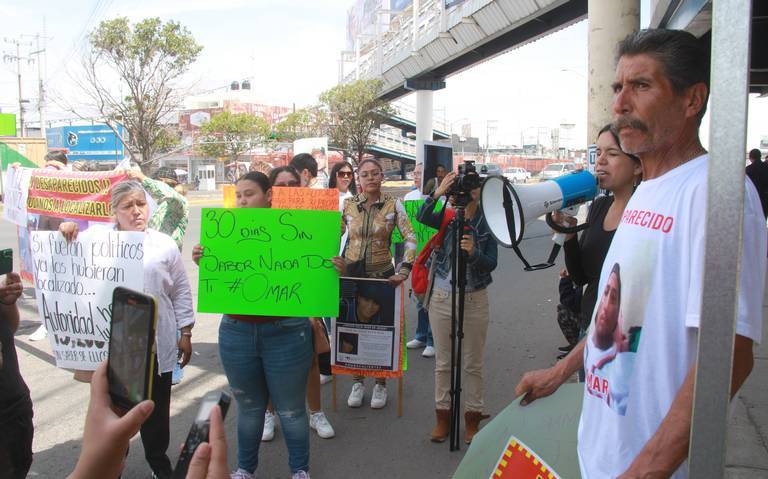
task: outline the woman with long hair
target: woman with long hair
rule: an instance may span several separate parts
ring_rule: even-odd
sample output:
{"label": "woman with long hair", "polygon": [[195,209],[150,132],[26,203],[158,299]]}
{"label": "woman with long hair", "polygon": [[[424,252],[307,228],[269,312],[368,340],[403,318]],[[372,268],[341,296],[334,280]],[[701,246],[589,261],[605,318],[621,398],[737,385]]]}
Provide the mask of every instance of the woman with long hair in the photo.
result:
{"label": "woman with long hair", "polygon": [[[600,188],[607,190],[610,194],[596,198],[590,206],[587,221],[590,226],[582,232],[579,239],[574,233],[568,236],[564,244],[565,261],[568,274],[573,282],[580,288],[584,287],[581,303],[581,323],[578,328],[584,332],[589,324],[597,299],[597,288],[603,263],[624,210],[636,187],[642,179],[642,168],[638,158],[622,151],[617,135],[612,131],[610,125],[606,125],[599,131],[597,139],[597,158],[595,170]],[[564,221],[572,225],[576,225],[576,219],[559,213],[553,214],[553,219],[559,223]],[[576,345],[577,341],[560,348],[561,353],[566,354]]]}
{"label": "woman with long hair", "polygon": [[[237,403],[238,469],[231,475],[232,479],[253,479],[258,465],[258,454],[263,432],[267,403],[271,400],[283,429],[288,452],[289,465],[294,479],[309,478],[309,427],[305,403],[307,379],[314,355],[310,322],[305,318],[224,314],[219,329],[219,341],[221,361]],[[267,176],[259,172],[247,172],[236,181],[236,208],[269,208],[271,204],[271,185]],[[193,260],[205,268],[205,254],[199,244],[193,248]]]}
{"label": "woman with long hair", "polygon": [[[382,192],[383,168],[377,160],[367,158],[358,164],[359,194],[345,200],[342,216],[342,222],[349,236],[348,244],[343,257],[334,258],[334,264],[341,273],[358,277],[386,279],[392,286],[397,287],[408,278],[416,255],[417,240],[406,212],[400,200]],[[399,230],[406,246],[404,260],[396,272],[391,253],[391,241],[392,233],[395,228]],[[387,401],[386,380],[377,377],[371,400],[371,408],[376,409],[384,408]],[[364,376],[355,376],[353,386],[348,399],[348,407],[361,407],[364,397]]]}

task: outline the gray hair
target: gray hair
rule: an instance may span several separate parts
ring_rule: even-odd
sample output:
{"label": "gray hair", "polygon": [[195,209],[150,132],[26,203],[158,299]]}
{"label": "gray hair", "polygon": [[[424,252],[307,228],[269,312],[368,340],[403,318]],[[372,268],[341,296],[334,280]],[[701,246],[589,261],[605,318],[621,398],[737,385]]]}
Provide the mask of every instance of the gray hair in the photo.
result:
{"label": "gray hair", "polygon": [[114,215],[120,202],[127,196],[139,192],[146,198],[146,193],[140,182],[133,180],[125,180],[118,183],[112,187],[111,198],[111,206],[112,214]]}
{"label": "gray hair", "polygon": [[705,84],[707,88],[707,97],[698,115],[699,123],[704,116],[709,92],[710,66],[710,57],[708,45],[690,33],[679,30],[653,29],[646,29],[629,35],[618,45],[617,60],[624,56],[631,56],[643,54],[651,56],[659,62],[675,93],[680,96],[687,88],[699,83]]}

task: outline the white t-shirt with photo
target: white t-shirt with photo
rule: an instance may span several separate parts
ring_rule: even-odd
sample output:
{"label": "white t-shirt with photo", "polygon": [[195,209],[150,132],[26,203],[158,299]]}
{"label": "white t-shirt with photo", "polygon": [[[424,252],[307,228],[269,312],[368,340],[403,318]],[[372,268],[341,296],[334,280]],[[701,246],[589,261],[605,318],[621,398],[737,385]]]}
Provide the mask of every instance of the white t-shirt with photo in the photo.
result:
{"label": "white t-shirt with photo", "polygon": [[[627,205],[603,265],[599,287],[598,302],[588,334],[584,356],[587,379],[578,434],[578,452],[583,479],[611,479],[624,472],[659,427],[696,358],[703,282],[704,242],[707,213],[707,155],[703,155],[672,170],[660,177],[642,182]],[[757,193],[751,182],[746,179],[743,243],[737,327],[737,334],[759,342],[761,338],[763,296],[766,266],[766,225]],[[624,341],[620,352],[598,349],[593,341],[594,323],[608,278],[617,263],[620,272],[619,327]],[[687,478],[687,461],[671,476],[677,479]]]}

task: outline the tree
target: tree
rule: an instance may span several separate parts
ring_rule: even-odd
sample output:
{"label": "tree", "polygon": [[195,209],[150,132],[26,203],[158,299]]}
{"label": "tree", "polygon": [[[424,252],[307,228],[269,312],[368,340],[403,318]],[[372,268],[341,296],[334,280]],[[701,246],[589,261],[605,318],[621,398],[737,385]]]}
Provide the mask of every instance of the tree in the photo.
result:
{"label": "tree", "polygon": [[327,136],[328,129],[326,112],[317,105],[297,110],[287,115],[285,119],[275,125],[276,140],[280,141],[294,141],[301,138]]}
{"label": "tree", "polygon": [[124,142],[128,150],[146,173],[150,168],[155,153],[162,147],[168,147],[166,125],[171,113],[180,106],[181,98],[176,92],[174,84],[197,58],[202,48],[187,29],[177,22],[171,21],[164,23],[158,18],[145,19],[131,26],[127,17],[103,21],[90,35],[91,50],[84,58],[84,79],[82,86],[95,103],[98,110],[109,126],[117,133],[116,122],[122,123],[129,135],[129,140]]}
{"label": "tree", "polygon": [[203,124],[200,129],[200,142],[197,147],[204,155],[215,157],[229,157],[231,161],[236,161],[240,155],[258,145],[264,143],[270,132],[270,127],[267,121],[260,117],[247,113],[235,114],[225,111],[213,116],[210,121]]}
{"label": "tree", "polygon": [[371,132],[380,124],[383,117],[395,113],[395,109],[386,102],[378,98],[383,83],[378,80],[359,80],[352,83],[338,85],[320,95],[320,101],[328,116],[328,134],[330,143],[341,149],[346,156],[352,157],[355,162],[359,162],[362,158],[366,147],[369,143]]}

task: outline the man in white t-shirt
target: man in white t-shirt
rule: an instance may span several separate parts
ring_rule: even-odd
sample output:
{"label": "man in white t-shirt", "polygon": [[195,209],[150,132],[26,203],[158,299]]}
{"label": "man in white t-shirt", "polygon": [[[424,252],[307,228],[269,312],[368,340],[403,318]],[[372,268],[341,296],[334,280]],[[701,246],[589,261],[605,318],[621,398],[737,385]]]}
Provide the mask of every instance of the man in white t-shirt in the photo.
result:
{"label": "man in white t-shirt", "polygon": [[[629,36],[620,43],[614,90],[614,130],[619,134],[622,150],[640,157],[644,177],[625,209],[602,268],[599,290],[603,294],[586,337],[567,357],[551,368],[526,373],[515,389],[517,395],[525,394],[522,405],[551,394],[569,377],[583,367],[587,375],[578,438],[578,450],[582,479],[606,478],[687,477],[687,462],[702,294],[707,193],[707,155],[698,138],[698,130],[708,99],[709,55],[693,35],[677,30],[645,30]],[[759,198],[753,185],[745,179],[743,242],[739,296],[732,380],[732,395],[743,383],[753,368],[752,343],[761,339],[763,297],[766,262],[766,229]]]}

